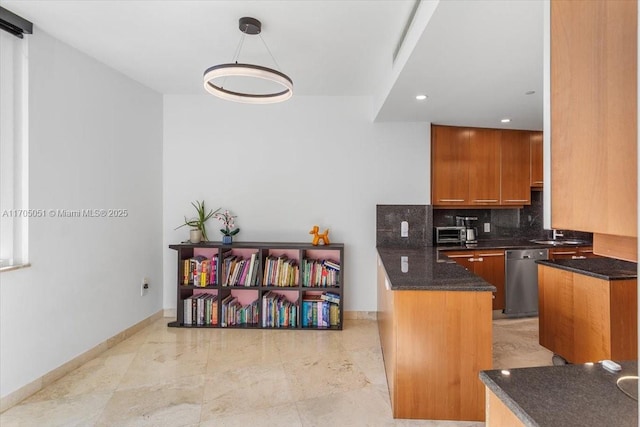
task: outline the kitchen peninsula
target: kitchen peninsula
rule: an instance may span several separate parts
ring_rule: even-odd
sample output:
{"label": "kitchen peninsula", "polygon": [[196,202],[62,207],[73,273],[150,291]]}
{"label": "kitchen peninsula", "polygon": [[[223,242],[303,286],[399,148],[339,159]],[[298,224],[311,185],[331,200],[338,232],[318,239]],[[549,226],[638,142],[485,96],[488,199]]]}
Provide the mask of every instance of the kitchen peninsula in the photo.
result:
{"label": "kitchen peninsula", "polygon": [[485,420],[484,388],[478,377],[479,371],[492,368],[492,293],[496,288],[439,253],[435,247],[409,248],[390,248],[379,247],[377,272],[378,322],[385,367],[394,418],[457,420]]}

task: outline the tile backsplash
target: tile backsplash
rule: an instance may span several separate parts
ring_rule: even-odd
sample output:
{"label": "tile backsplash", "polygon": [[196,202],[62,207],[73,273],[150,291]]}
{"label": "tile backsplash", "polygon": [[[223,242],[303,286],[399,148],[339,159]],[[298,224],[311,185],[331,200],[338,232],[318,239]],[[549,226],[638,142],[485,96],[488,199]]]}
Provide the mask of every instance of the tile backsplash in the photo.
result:
{"label": "tile backsplash", "polygon": [[[435,209],[430,205],[376,205],[376,246],[413,247],[433,246],[433,226],[443,226],[456,225],[456,216],[473,216],[479,219],[474,223],[478,230],[478,240],[551,238],[551,231],[543,229],[543,204],[541,191],[532,191],[532,204],[521,208],[489,209]],[[592,241],[592,234],[568,230],[564,230],[564,237]],[[407,221],[409,225],[409,237],[401,237],[401,221]],[[484,223],[490,223],[490,232],[484,232]]]}
{"label": "tile backsplash", "polygon": [[[440,226],[455,225],[455,216],[473,216],[478,218],[474,225],[478,228],[478,239],[487,240],[512,238],[511,239],[551,238],[551,231],[543,229],[543,204],[541,191],[531,191],[531,204],[519,209],[438,209],[433,211],[433,226]],[[566,230],[564,238],[572,238],[588,240],[592,240],[592,234],[574,231]],[[484,223],[490,223],[490,232],[484,232]]]}
{"label": "tile backsplash", "polygon": [[[376,245],[390,247],[421,247],[433,245],[433,238],[432,205],[376,205]],[[408,237],[401,237],[401,225],[402,221],[408,221]]]}

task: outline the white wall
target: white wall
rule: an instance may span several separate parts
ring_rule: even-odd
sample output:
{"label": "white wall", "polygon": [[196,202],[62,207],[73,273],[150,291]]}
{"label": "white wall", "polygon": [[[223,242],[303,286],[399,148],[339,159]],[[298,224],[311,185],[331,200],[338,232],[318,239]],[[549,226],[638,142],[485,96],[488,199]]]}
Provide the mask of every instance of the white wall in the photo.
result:
{"label": "white wall", "polygon": [[[162,96],[49,36],[36,28],[30,39],[30,207],[36,209],[128,209],[128,218],[46,218],[30,220],[30,259],[33,267],[0,274],[0,394],[5,396],[161,309],[162,247]],[[151,278],[150,295],[140,297],[139,283],[144,275]]]}
{"label": "white wall", "polygon": [[[371,123],[371,97],[295,97],[283,104],[257,106],[232,103],[204,94],[200,96],[164,95],[163,195],[164,199],[164,308],[175,308],[177,253],[166,246],[188,239],[188,229],[173,230],[183,222],[183,215],[192,216],[191,201],[204,199],[210,208],[225,207],[238,215],[237,224],[241,229],[234,241],[279,241],[310,242],[309,230],[313,224],[330,229],[331,241],[345,243],[345,310],[376,311],[375,260],[375,226],[376,204],[426,204],[429,200],[429,123]],[[207,226],[210,240],[220,240],[219,222],[213,219]]]}

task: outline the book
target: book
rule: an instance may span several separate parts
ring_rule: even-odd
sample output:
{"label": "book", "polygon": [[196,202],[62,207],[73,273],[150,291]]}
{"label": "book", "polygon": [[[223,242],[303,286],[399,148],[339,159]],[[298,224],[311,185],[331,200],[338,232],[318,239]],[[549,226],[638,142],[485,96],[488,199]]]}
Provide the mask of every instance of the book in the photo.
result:
{"label": "book", "polygon": [[248,268],[246,276],[244,278],[243,284],[248,287],[253,285],[252,279],[254,267],[256,259],[256,253],[252,253],[251,257],[248,264]]}
{"label": "book", "polygon": [[321,299],[330,302],[337,304],[341,303],[340,302],[340,295],[335,293],[328,292],[324,292],[321,296]]}
{"label": "book", "polygon": [[339,318],[340,316],[340,312],[339,305],[330,303],[332,304],[329,304],[329,325],[332,326],[339,326],[340,322]]}

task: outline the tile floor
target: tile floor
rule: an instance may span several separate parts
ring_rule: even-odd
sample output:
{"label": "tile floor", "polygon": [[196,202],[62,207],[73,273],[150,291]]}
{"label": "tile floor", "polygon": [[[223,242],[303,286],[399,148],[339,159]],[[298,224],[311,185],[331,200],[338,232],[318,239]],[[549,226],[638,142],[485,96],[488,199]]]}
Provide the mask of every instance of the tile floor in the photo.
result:
{"label": "tile floor", "polygon": [[[171,426],[410,426],[451,427],[484,426],[482,422],[463,422],[396,420],[392,418],[376,322],[364,320],[347,320],[343,332],[303,331],[180,329],[166,327],[167,319],[162,319],[0,415],[1,426]],[[494,368],[502,368],[551,364],[551,354],[537,345],[537,319],[494,320]]]}

